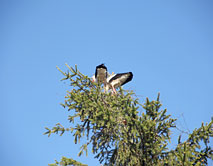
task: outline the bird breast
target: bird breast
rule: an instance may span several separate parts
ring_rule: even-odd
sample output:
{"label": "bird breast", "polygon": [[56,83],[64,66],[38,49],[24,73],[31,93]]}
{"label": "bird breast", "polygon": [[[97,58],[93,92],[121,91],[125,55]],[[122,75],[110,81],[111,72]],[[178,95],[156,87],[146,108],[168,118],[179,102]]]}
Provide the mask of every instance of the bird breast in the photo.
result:
{"label": "bird breast", "polygon": [[106,83],[106,70],[101,68],[102,69],[97,69],[98,71],[97,70],[98,73],[97,78],[98,82],[104,83],[105,81]]}

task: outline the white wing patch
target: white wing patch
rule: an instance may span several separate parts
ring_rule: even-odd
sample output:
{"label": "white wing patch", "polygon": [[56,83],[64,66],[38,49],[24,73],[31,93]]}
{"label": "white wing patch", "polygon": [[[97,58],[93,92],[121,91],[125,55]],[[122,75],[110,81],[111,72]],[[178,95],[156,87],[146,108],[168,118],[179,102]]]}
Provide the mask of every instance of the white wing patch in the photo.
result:
{"label": "white wing patch", "polygon": [[107,78],[107,82],[109,82],[111,78],[112,78],[117,74],[113,74],[111,75]]}

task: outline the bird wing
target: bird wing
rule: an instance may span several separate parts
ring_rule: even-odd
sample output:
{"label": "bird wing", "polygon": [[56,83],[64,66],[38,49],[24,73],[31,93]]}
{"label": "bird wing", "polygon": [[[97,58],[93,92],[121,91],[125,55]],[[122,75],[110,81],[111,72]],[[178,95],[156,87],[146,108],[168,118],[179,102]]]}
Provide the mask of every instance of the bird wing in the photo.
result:
{"label": "bird wing", "polygon": [[109,74],[107,78],[107,82],[108,82],[117,74],[112,73],[111,75]]}
{"label": "bird wing", "polygon": [[133,76],[132,72],[127,72],[129,73],[119,73],[117,74],[109,80],[109,83],[114,84],[112,85],[118,84],[123,85],[128,82],[132,80]]}

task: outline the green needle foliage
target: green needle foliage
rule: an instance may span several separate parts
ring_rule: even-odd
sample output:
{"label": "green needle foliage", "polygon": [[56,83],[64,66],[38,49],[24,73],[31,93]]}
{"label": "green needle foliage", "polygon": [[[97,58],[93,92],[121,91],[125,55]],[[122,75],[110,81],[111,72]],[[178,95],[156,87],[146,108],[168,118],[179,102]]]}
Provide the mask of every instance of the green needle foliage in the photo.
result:
{"label": "green needle foliage", "polygon": [[[75,144],[80,143],[81,139],[86,138],[87,142],[81,146],[79,154],[80,157],[84,152],[88,155],[88,145],[92,144],[92,152],[97,159],[104,165],[111,165],[122,166],[127,165],[131,166],[176,165],[207,165],[207,159],[213,159],[213,152],[209,144],[210,144],[209,140],[213,135],[213,121],[206,125],[202,124],[200,128],[195,130],[191,133],[186,141],[182,142],[180,137],[179,137],[177,146],[170,150],[168,148],[168,144],[170,141],[171,129],[176,127],[175,124],[176,119],[171,118],[171,115],[167,115],[167,109],[161,109],[161,104],[159,100],[159,93],[156,101],[151,101],[147,98],[144,104],[140,104],[132,91],[126,91],[120,88],[118,94],[112,94],[111,92],[103,93],[103,87],[93,82],[90,78],[80,73],[76,66],[74,68],[67,66],[69,71],[65,73],[58,68],[64,76],[63,80],[68,80],[72,88],[70,91],[67,91],[66,99],[62,106],[71,112],[68,119],[72,126],[65,128],[59,123],[51,129],[47,128],[46,134],[49,136],[53,133],[62,135],[66,131],[71,132],[74,137]],[[64,165],[74,165],[83,166],[85,165],[70,158],[62,157],[61,161],[54,164],[50,164],[51,166]]]}

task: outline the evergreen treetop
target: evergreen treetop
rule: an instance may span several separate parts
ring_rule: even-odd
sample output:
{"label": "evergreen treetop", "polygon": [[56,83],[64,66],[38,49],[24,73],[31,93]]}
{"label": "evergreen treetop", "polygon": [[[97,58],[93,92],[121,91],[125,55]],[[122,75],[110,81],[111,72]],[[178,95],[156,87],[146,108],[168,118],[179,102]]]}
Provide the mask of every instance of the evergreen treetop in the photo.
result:
{"label": "evergreen treetop", "polygon": [[[47,132],[43,133],[49,136],[53,133],[59,134],[62,136],[65,131],[73,133],[75,144],[80,143],[82,138],[86,138],[87,142],[81,146],[78,156],[81,156],[84,152],[88,155],[88,145],[92,144],[92,152],[99,161],[104,165],[108,165],[125,166],[123,165],[133,166],[174,165],[180,165],[184,166],[191,165],[207,165],[208,159],[213,160],[213,151],[210,145],[210,139],[213,135],[213,120],[206,124],[202,124],[200,128],[196,129],[189,135],[187,140],[182,141],[180,136],[178,140],[177,146],[171,149],[167,149],[171,138],[171,129],[176,127],[175,122],[177,120],[170,117],[172,116],[167,114],[167,110],[161,108],[162,105],[159,99],[160,95],[159,93],[156,100],[151,101],[147,98],[144,104],[140,104],[138,99],[135,95],[133,91],[127,91],[120,88],[116,95],[110,92],[104,93],[102,87],[80,72],[77,67],[73,68],[67,65],[69,72],[64,72],[57,68],[65,77],[61,80],[66,80],[70,82],[71,90],[67,91],[66,99],[62,106],[70,112],[68,119],[72,126],[65,128],[59,123],[51,129],[47,128]],[[62,157],[61,161],[54,163],[49,166],[63,165],[67,166],[72,165],[84,166],[85,165],[71,158]]]}

